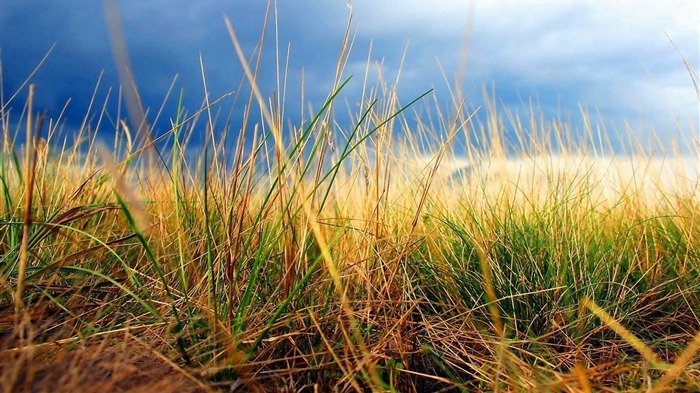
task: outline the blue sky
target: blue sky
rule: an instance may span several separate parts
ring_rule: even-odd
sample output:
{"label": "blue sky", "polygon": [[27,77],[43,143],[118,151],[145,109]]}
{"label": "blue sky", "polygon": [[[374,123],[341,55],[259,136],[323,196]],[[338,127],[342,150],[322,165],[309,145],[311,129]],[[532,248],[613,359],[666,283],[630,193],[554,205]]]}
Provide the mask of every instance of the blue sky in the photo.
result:
{"label": "blue sky", "polygon": [[[439,102],[447,104],[450,98],[441,69],[452,79],[465,53],[465,32],[469,29],[467,74],[461,89],[473,92],[468,105],[475,107],[482,103],[481,88],[494,86],[497,100],[512,110],[528,113],[527,100],[534,99],[547,118],[571,117],[574,125],[579,124],[579,104],[599,113],[614,127],[622,127],[626,119],[641,136],[652,127],[664,141],[688,132],[698,133],[699,103],[691,79],[670,37],[697,74],[700,61],[700,6],[693,2],[592,2],[380,1],[352,1],[355,42],[345,76],[355,76],[343,97],[352,105],[359,99],[370,46],[372,61],[391,82],[398,71],[405,51],[398,93],[404,103],[434,87]],[[198,59],[201,53],[212,98],[238,89],[243,74],[224,23],[224,15],[229,17],[248,55],[260,36],[266,3],[262,1],[127,0],[117,1],[133,70],[143,101],[152,116],[158,109],[173,78],[177,73],[176,94],[166,103],[163,118],[155,127],[166,129],[177,107],[177,92],[184,88],[185,105],[190,112],[199,108],[204,97]],[[23,106],[27,90],[17,90],[52,45],[56,47],[30,82],[36,85],[35,106],[56,117],[67,100],[72,99],[65,120],[68,129],[77,127],[85,114],[101,70],[105,72],[97,98],[101,106],[110,87],[119,85],[102,1],[89,0],[0,0],[0,38],[4,100],[19,92],[9,105],[16,116]],[[350,11],[345,0],[278,0],[279,41],[283,56],[289,44],[288,119],[298,121],[301,74],[303,69],[306,101],[317,109],[330,91],[339,50]],[[264,57],[266,79],[261,84],[266,94],[274,91],[274,43],[270,34]],[[243,108],[234,107],[233,129]],[[117,95],[113,89],[108,106],[115,108]],[[234,103],[225,101],[220,108],[226,113]]]}

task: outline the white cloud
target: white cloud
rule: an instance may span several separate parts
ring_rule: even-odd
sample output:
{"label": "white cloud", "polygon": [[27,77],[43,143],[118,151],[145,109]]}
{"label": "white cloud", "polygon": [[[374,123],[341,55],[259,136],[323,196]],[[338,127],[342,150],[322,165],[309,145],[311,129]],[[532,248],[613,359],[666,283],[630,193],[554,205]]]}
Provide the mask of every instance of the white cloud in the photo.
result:
{"label": "white cloud", "polygon": [[376,1],[360,0],[352,2],[355,20],[360,24],[361,34],[365,36],[378,37],[389,35],[396,35],[406,37],[417,35],[433,39],[449,39],[464,33],[470,8],[470,1]]}
{"label": "white cloud", "polygon": [[415,66],[434,84],[440,85],[442,81],[435,59],[439,59],[450,74],[455,71],[461,55],[465,29],[472,11],[473,22],[469,55],[468,77],[472,84],[495,82],[497,89],[527,98],[528,94],[537,94],[542,101],[562,101],[568,111],[576,113],[579,103],[599,108],[619,120],[627,116],[633,123],[640,113],[645,121],[664,135],[672,134],[674,114],[694,123],[694,129],[698,129],[698,99],[681,57],[672,46],[671,39],[694,69],[698,69],[700,3],[692,2],[614,2],[582,1],[554,2],[476,1],[470,10],[470,1],[454,1],[409,2],[401,1],[355,1],[355,16],[362,38],[379,37],[378,53],[397,53],[396,47],[410,40],[409,57],[405,70],[409,75]]}

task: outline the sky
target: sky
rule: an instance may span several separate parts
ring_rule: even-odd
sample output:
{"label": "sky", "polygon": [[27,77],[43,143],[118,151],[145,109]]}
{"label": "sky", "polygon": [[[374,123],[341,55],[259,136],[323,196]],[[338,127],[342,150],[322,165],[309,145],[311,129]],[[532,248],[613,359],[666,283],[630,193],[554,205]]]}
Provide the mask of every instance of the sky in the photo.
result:
{"label": "sky", "polygon": [[[332,89],[337,60],[351,10],[354,41],[345,76],[354,76],[342,96],[351,109],[361,100],[363,78],[369,57],[373,75],[380,73],[391,83],[401,70],[398,90],[402,104],[433,88],[437,103],[449,112],[450,94],[461,64],[466,64],[465,77],[458,83],[462,91],[470,93],[466,106],[476,108],[484,104],[483,88],[494,94],[497,103],[515,113],[527,114],[533,101],[546,119],[567,118],[575,127],[581,124],[580,107],[601,115],[610,128],[623,128],[626,121],[641,138],[652,128],[663,142],[678,138],[698,138],[700,115],[699,99],[684,60],[697,75],[700,64],[700,6],[696,2],[510,1],[460,1],[330,0],[277,0],[277,22],[282,66],[288,63],[286,120],[298,124],[302,79],[304,84],[304,106],[319,108]],[[177,110],[179,92],[183,90],[183,102],[190,114],[201,107],[204,94],[199,58],[203,64],[210,99],[239,91],[243,73],[223,18],[228,16],[247,56],[252,53],[262,31],[266,1],[116,0],[134,77],[151,122],[162,104],[163,116],[155,123],[156,133],[166,131]],[[91,113],[97,113],[107,97],[110,112],[116,114],[118,78],[103,1],[91,0],[0,0],[0,51],[3,103],[17,117],[26,99],[28,77],[48,52],[48,57],[28,82],[35,84],[35,108],[45,110],[55,119],[70,98],[63,120],[67,129],[78,129],[95,90],[98,103]],[[263,76],[259,84],[265,95],[276,91],[274,30],[271,22],[263,59]],[[230,97],[219,105],[223,113],[232,109],[231,128],[241,127],[242,103]],[[350,119],[339,114],[339,126],[351,128]],[[176,74],[175,93],[162,103]],[[103,133],[109,134],[109,127],[102,124]]]}

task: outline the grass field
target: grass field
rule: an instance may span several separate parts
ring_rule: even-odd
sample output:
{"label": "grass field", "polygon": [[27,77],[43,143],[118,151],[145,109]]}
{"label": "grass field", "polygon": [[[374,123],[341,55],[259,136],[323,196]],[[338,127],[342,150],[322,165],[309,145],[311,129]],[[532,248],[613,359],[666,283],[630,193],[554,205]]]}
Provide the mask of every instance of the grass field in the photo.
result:
{"label": "grass field", "polygon": [[[4,141],[0,158],[0,385],[4,391],[401,391],[700,391],[700,186],[698,149],[689,155],[661,149],[652,155],[640,148],[616,154],[589,124],[574,134],[571,125],[542,122],[537,114],[521,123],[510,121],[493,106],[485,108],[487,122],[479,125],[461,105],[440,111],[435,122],[408,123],[414,107],[432,99],[430,93],[410,103],[399,102],[395,89],[365,88],[352,124],[332,128],[335,97],[348,83],[342,72],[347,48],[342,48],[335,87],[323,107],[289,130],[277,104],[258,94],[256,80],[268,77],[247,69],[251,91],[247,116],[262,112],[264,124],[243,124],[242,131],[208,128],[216,108],[168,114],[174,127],[156,145],[99,109],[93,112],[104,119],[99,129],[82,128],[76,136],[62,133],[59,120],[41,122],[33,112],[31,93],[24,109],[1,113]],[[99,140],[112,133],[114,144],[106,148]],[[518,139],[505,138],[504,129],[515,129]],[[480,140],[479,149],[463,141]]]}

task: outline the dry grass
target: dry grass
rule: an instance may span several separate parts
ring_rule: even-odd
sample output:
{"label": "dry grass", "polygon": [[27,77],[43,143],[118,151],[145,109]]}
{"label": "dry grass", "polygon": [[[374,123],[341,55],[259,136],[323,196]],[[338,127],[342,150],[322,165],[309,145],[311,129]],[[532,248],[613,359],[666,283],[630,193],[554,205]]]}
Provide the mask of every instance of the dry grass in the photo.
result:
{"label": "dry grass", "polygon": [[[40,126],[31,117],[19,115],[38,153],[12,142],[9,102],[0,116],[6,141],[0,157],[0,250],[0,336],[0,377],[4,391],[366,391],[579,391],[700,390],[699,332],[700,206],[697,151],[690,157],[667,151],[663,158],[641,151],[615,157],[610,146],[596,146],[591,128],[580,130],[580,140],[562,139],[553,147],[550,136],[562,130],[558,124],[538,124],[535,118],[513,127],[523,139],[531,126],[539,135],[513,154],[497,110],[489,107],[487,126],[481,128],[460,104],[445,113],[435,107],[439,124],[408,126],[407,116],[414,103],[402,104],[394,89],[366,84],[354,125],[333,126],[334,96],[347,85],[342,74],[352,40],[348,35],[339,59],[335,88],[319,112],[306,113],[297,130],[283,129],[279,102],[267,101],[257,89],[257,69],[238,48],[251,90],[247,114],[264,112],[264,124],[243,124],[241,131],[208,127],[203,138],[197,124],[214,124],[215,99],[189,117],[182,106],[172,118],[173,128],[155,145],[138,145],[123,121],[105,126],[116,135],[113,149],[98,148],[94,139],[108,130],[82,128],[72,148],[57,142],[62,137],[52,120],[45,142],[39,143]],[[188,162],[196,140],[208,141],[202,159]],[[479,139],[480,148],[459,145],[459,136]],[[238,139],[227,143],[224,136],[239,131]],[[447,137],[440,140],[435,129],[447,130]]]}
{"label": "dry grass", "polygon": [[25,347],[17,350],[4,352],[0,364],[2,371],[2,380],[0,384],[3,391],[24,392],[93,392],[97,391],[114,392],[183,392],[202,393],[214,391],[213,389],[171,362],[161,354],[138,340],[127,335],[100,340],[95,339],[87,340],[77,343],[54,344]]}

